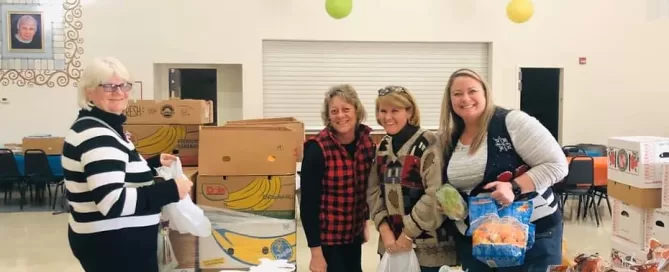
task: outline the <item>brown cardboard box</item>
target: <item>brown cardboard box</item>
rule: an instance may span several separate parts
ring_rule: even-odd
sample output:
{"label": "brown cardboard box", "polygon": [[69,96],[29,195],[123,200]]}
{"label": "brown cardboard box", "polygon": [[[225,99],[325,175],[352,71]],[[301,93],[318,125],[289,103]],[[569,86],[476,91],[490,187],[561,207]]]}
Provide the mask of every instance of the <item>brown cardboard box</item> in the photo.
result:
{"label": "brown cardboard box", "polygon": [[199,171],[200,175],[219,176],[262,175],[296,175],[297,142],[294,141],[296,132],[285,127],[271,126],[252,126],[254,127],[230,125],[231,126],[213,127],[203,126],[200,131],[200,148],[198,153]]}
{"label": "brown cardboard box", "polygon": [[637,208],[652,209],[661,207],[661,199],[662,193],[660,188],[648,189],[638,188],[612,180],[608,180],[607,189],[608,195]]}
{"label": "brown cardboard box", "polygon": [[252,119],[229,121],[225,125],[234,125],[257,126],[263,126],[267,125],[276,126],[281,126],[286,127],[297,132],[296,140],[298,149],[297,150],[297,161],[300,162],[302,161],[303,153],[303,146],[305,139],[305,128],[303,123],[296,119],[292,117],[281,117],[277,118]]}
{"label": "brown cardboard box", "polygon": [[124,130],[130,134],[130,137],[137,150],[143,157],[148,158],[163,153],[172,154],[175,149],[179,151],[178,154],[181,160],[183,166],[198,166],[199,133],[200,125],[125,125]]}
{"label": "brown cardboard box", "polygon": [[208,124],[213,122],[213,104],[211,101],[187,99],[183,100],[179,99],[171,99],[167,100],[130,100],[128,106],[125,112],[127,119],[126,124],[190,124],[194,125],[201,124]]}
{"label": "brown cardboard box", "polygon": [[198,169],[197,167],[183,167],[183,172],[186,177],[187,177],[192,181],[193,185],[191,189],[190,195],[191,199],[194,203],[198,203],[196,201],[196,189],[197,185]]}
{"label": "brown cardboard box", "polygon": [[271,219],[266,222],[250,221],[229,222],[225,220],[221,220],[222,216],[216,212],[209,212],[205,210],[205,214],[210,220],[212,224],[212,235],[205,237],[197,237],[186,234],[181,234],[176,231],[171,231],[169,235],[175,255],[179,265],[174,272],[192,272],[199,271],[203,272],[228,270],[245,271],[250,267],[259,265],[261,257],[272,260],[285,259],[294,265],[297,257],[297,229],[295,220],[283,220]]}
{"label": "brown cardboard box", "polygon": [[294,175],[286,176],[207,176],[199,175],[196,193],[196,200],[198,205],[207,206],[218,208],[223,208],[281,219],[295,219],[295,199],[296,187]]}
{"label": "brown cardboard box", "polygon": [[62,155],[62,150],[64,143],[64,137],[24,137],[22,140],[22,147],[23,151],[30,149],[37,149],[42,150],[48,155]]}

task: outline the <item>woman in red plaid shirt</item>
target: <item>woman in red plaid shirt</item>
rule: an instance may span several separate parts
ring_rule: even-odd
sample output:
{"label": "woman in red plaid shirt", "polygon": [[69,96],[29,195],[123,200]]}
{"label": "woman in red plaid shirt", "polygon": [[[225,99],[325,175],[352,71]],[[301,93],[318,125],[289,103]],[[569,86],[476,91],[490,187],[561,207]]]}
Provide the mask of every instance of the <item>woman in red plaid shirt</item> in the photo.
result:
{"label": "woman in red plaid shirt", "polygon": [[325,128],[315,136],[305,142],[303,160],[301,170],[301,202],[300,209],[303,226],[311,253],[310,272],[361,272],[361,246],[368,239],[367,224],[369,213],[366,200],[367,180],[373,162],[375,147],[370,136],[371,128],[361,123],[365,118],[366,112],[354,88],[349,85],[339,85],[331,88],[326,94],[323,105],[322,118]]}

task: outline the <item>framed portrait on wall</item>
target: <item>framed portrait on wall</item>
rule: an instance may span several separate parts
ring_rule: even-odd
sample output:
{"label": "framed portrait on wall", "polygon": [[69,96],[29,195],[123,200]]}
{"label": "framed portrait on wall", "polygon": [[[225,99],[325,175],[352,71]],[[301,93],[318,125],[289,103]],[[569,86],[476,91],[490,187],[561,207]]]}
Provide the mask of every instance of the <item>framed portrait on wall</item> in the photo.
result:
{"label": "framed portrait on wall", "polygon": [[2,48],[1,54],[3,59],[49,59],[53,58],[53,41],[52,24],[53,18],[48,17],[49,12],[45,11],[46,6],[33,4],[2,4],[0,6],[2,29],[2,40],[0,44]]}
{"label": "framed portrait on wall", "polygon": [[4,39],[8,41],[7,46],[9,52],[44,52],[44,24],[42,11],[8,11],[6,15],[7,28],[5,34],[10,35]]}

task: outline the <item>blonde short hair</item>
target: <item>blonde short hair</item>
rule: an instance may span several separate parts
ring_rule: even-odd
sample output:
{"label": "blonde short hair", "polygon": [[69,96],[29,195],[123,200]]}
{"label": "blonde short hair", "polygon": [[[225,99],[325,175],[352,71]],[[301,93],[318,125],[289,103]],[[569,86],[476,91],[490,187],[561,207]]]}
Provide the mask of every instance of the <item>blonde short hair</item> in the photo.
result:
{"label": "blonde short hair", "polygon": [[378,118],[379,110],[381,104],[388,104],[396,107],[403,108],[411,112],[411,116],[408,121],[408,124],[415,126],[420,126],[420,111],[417,104],[415,99],[411,92],[407,88],[400,86],[387,86],[379,90],[379,95],[376,99],[376,114],[377,124],[382,125]]}
{"label": "blonde short hair", "polygon": [[356,125],[358,125],[365,121],[367,113],[361,101],[360,100],[356,90],[350,85],[346,84],[332,86],[326,93],[322,107],[321,116],[324,126],[330,126],[329,109],[329,104],[333,98],[338,97],[347,103],[351,104],[355,108],[357,121]]}
{"label": "blonde short hair", "polygon": [[469,153],[474,154],[482,144],[484,139],[487,135],[489,123],[495,111],[495,107],[490,90],[484,79],[477,73],[470,69],[458,69],[449,78],[447,85],[444,92],[441,108],[440,122],[438,134],[441,135],[441,142],[445,149],[446,154],[452,144],[452,135],[455,133],[463,133],[465,128],[464,120],[454,112],[452,105],[451,96],[451,91],[454,80],[459,77],[467,77],[475,80],[482,86],[486,103],[484,110],[480,118],[479,130],[470,147]]}
{"label": "blonde short hair", "polygon": [[87,89],[96,88],[101,84],[105,82],[115,75],[127,82],[132,83],[132,78],[126,67],[117,59],[112,57],[105,57],[103,58],[94,58],[88,66],[86,66],[78,83],[78,105],[83,109],[90,110],[93,105],[89,100],[87,94]]}

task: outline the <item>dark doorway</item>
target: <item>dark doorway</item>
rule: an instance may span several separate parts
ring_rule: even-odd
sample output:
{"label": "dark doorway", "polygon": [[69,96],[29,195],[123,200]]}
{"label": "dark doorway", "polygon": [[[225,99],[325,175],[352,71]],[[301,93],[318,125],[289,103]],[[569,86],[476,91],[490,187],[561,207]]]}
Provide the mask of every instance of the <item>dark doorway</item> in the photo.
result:
{"label": "dark doorway", "polygon": [[559,140],[561,96],[560,92],[561,76],[562,68],[520,68],[520,73],[519,77],[521,86],[520,87],[521,94],[520,109],[539,120],[551,133],[558,142]]}
{"label": "dark doorway", "polygon": [[213,124],[217,124],[217,69],[179,69],[180,89],[180,97],[183,99],[191,99],[210,100],[213,104]]}

